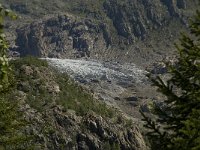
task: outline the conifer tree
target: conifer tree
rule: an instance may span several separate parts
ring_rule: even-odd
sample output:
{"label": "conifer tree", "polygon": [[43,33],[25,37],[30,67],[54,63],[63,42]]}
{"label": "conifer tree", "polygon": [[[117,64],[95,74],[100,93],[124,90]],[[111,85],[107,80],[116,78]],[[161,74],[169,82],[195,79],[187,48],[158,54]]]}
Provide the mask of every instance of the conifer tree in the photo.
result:
{"label": "conifer tree", "polygon": [[200,150],[200,12],[197,11],[196,15],[191,23],[190,28],[190,35],[185,35],[183,34],[180,40],[180,44],[176,44],[176,48],[178,51],[178,57],[176,65],[169,65],[169,72],[171,76],[167,81],[163,81],[159,76],[155,77],[148,75],[152,81],[154,86],[158,87],[158,90],[168,98],[164,102],[165,106],[160,106],[154,103],[154,114],[156,115],[156,119],[153,119],[142,112],[141,112],[144,118],[145,126],[149,129],[148,136],[153,149],[172,150]]}
{"label": "conifer tree", "polygon": [[16,17],[17,16],[12,13],[12,12],[8,10],[3,8],[1,4],[0,5],[0,92],[2,92],[4,91],[9,87],[10,83],[8,80],[9,76],[10,69],[8,61],[7,53],[8,48],[8,44],[5,38],[4,31],[3,33],[4,23],[4,19],[5,17],[9,17],[15,19]]}
{"label": "conifer tree", "polygon": [[11,93],[11,89],[12,81],[13,78],[9,64],[7,53],[8,53],[8,42],[6,41],[3,29],[4,27],[4,20],[7,16],[8,17],[14,20],[17,16],[10,11],[6,9],[0,4],[0,149],[4,150],[11,149],[25,149],[28,143],[28,140],[26,136],[22,133],[22,128],[27,124],[22,117],[23,115],[19,110],[17,103],[16,104],[13,100],[12,102],[7,98],[6,97]]}

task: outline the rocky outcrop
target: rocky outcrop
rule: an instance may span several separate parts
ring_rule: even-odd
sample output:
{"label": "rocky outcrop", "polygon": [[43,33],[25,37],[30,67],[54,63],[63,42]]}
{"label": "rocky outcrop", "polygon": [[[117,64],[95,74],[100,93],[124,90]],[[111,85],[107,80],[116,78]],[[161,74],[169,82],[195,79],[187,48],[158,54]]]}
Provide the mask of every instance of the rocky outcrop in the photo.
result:
{"label": "rocky outcrop", "polygon": [[[133,1],[129,0],[108,0],[104,2],[97,2],[97,6],[93,6],[92,1],[81,2],[74,0],[78,5],[70,5],[70,2],[65,2],[71,6],[70,10],[64,10],[63,6],[59,11],[61,15],[55,15],[55,11],[59,8],[54,7],[52,3],[48,4],[49,8],[44,8],[49,12],[51,7],[53,7],[52,15],[43,16],[41,12],[35,12],[28,11],[32,5],[39,7],[40,2],[27,5],[20,3],[9,5],[17,11],[25,16],[35,16],[32,18],[36,18],[37,15],[42,18],[37,19],[32,19],[33,23],[17,29],[17,35],[16,44],[18,47],[17,51],[21,53],[22,56],[27,55],[32,55],[44,57],[72,58],[89,57],[96,59],[108,58],[115,59],[128,59],[129,56],[132,61],[138,59],[138,57],[144,57],[146,58],[151,56],[157,59],[156,52],[157,49],[159,55],[161,50],[168,55],[165,51],[166,47],[170,50],[172,49],[169,43],[173,43],[182,27],[183,30],[188,24],[188,17],[192,16],[195,9],[198,8],[197,0],[192,1],[188,0],[137,0]],[[141,49],[138,54],[137,49]],[[81,17],[76,14],[82,14]],[[158,44],[162,42],[164,44]],[[151,60],[153,58],[147,58]],[[42,9],[45,9],[41,6]]]}
{"label": "rocky outcrop", "polygon": [[115,149],[115,146],[122,150],[146,150],[147,147],[143,138],[140,131],[136,125],[125,126],[124,122],[114,122],[95,114],[88,114],[83,117],[78,116],[72,112],[68,111],[63,111],[61,106],[55,106],[52,108],[47,110],[42,113],[40,113],[30,108],[27,104],[21,109],[26,111],[26,118],[32,122],[29,133],[36,135],[38,144],[50,150],[72,149],[77,150],[75,149],[82,150],[92,150],[97,149],[95,150]]}
{"label": "rocky outcrop", "polygon": [[69,57],[67,58],[74,57],[88,57],[97,55],[96,51],[99,49],[104,50],[111,44],[111,39],[110,34],[108,31],[108,26],[102,23],[95,23],[89,19],[83,19],[67,14],[64,15],[57,15],[49,16],[37,22],[35,22],[29,25],[17,30],[17,38],[16,43],[19,47],[18,51],[20,52],[22,56],[27,55],[31,55],[43,57],[55,57],[64,58]]}
{"label": "rocky outcrop", "polygon": [[[18,102],[20,107],[20,111],[24,113],[24,117],[29,123],[25,130],[27,134],[35,137],[32,142],[35,149],[60,150],[105,150],[109,149],[118,150],[118,149],[125,150],[146,150],[147,148],[143,137],[138,127],[133,120],[128,120],[125,115],[124,115],[117,110],[111,107],[108,109],[113,110],[114,115],[110,117],[98,114],[98,110],[97,112],[91,110],[85,113],[79,114],[76,110],[67,108],[70,102],[62,105],[59,97],[63,95],[63,92],[71,92],[69,85],[64,89],[63,82],[59,83],[55,72],[51,69],[43,66],[39,66],[23,64],[16,70],[17,84],[17,90],[14,92],[16,96],[15,97]],[[78,99],[70,100],[77,96],[80,100],[82,96],[73,95],[73,97],[61,97],[66,101],[73,101],[77,102],[76,107],[78,108],[81,104]],[[93,105],[97,105],[101,107],[101,105],[95,104],[98,101],[95,101]],[[86,107],[91,107],[88,102]],[[106,106],[101,108],[106,111]],[[72,88],[78,88],[78,84],[76,86]]]}
{"label": "rocky outcrop", "polygon": [[123,2],[119,0],[118,1],[114,0],[109,0],[104,3],[104,7],[106,11],[107,14],[113,22],[113,24],[115,27],[119,35],[124,37],[127,38],[132,41],[136,38],[144,39],[146,34],[153,29],[158,29],[156,28],[162,27],[169,23],[172,18],[175,18],[179,20],[185,20],[185,17],[180,9],[186,9],[187,7],[187,3],[190,3],[186,0],[149,0],[135,0],[137,1],[124,0]]}

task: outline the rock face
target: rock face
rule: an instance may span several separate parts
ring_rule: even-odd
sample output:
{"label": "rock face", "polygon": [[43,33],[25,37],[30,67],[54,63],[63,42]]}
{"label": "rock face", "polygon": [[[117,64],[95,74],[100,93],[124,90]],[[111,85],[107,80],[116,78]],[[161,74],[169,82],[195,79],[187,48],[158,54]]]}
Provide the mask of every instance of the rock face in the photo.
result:
{"label": "rock face", "polygon": [[184,19],[184,16],[181,16],[181,10],[179,9],[185,9],[186,7],[186,0],[176,0],[178,1],[170,0],[139,0],[133,1],[129,0],[119,1],[113,0],[109,0],[105,2],[104,7],[108,16],[112,19],[113,23],[119,35],[129,39],[132,41],[136,38],[139,38],[144,39],[146,34],[150,31],[149,28],[152,29],[156,29],[160,27],[165,26],[172,18],[181,19],[179,20]]}
{"label": "rock face", "polygon": [[66,15],[50,16],[37,22],[31,24],[16,31],[18,35],[16,43],[19,47],[19,50],[22,56],[28,54],[36,56],[45,57],[57,57],[62,58],[69,57],[67,58],[73,57],[77,58],[82,57],[86,57],[95,56],[97,49],[101,48],[102,51],[107,49],[110,43],[110,38],[109,34],[107,30],[107,26],[101,23],[96,24],[89,19],[83,19],[67,14]]}
{"label": "rock face", "polygon": [[[15,5],[10,3],[10,7],[17,11],[29,20],[32,16],[31,23],[25,23],[28,25],[17,29],[16,38],[16,44],[21,55],[32,55],[46,57],[73,58],[86,57],[97,59],[112,59],[116,60],[123,59],[127,61],[133,61],[139,58],[145,60],[146,58],[150,60],[157,59],[156,55],[168,55],[174,47],[169,43],[174,43],[174,40],[178,38],[179,29],[185,30],[188,24],[188,18],[192,16],[197,8],[199,7],[198,0],[134,0],[110,0],[94,2],[94,0],[84,1],[74,0],[74,2],[69,1],[63,2],[57,0],[54,4],[50,1],[44,9],[42,2],[34,3],[30,2],[25,6],[23,2],[19,2]],[[32,6],[40,8],[39,10],[32,11]],[[43,10],[44,11],[48,12],[49,16],[44,16]],[[69,4],[70,8],[61,7]],[[93,3],[97,3],[94,7]]]}
{"label": "rock face", "polygon": [[[24,112],[24,116],[29,123],[26,129],[27,134],[36,137],[33,142],[35,149],[60,150],[105,150],[109,149],[118,150],[118,149],[125,150],[148,150],[143,137],[137,125],[131,120],[126,119],[126,116],[111,107],[109,109],[114,110],[114,115],[111,117],[106,117],[105,115],[101,115],[94,111],[89,111],[85,113],[78,114],[76,110],[67,108],[71,103],[67,103],[67,101],[74,101],[78,104],[74,104],[78,108],[80,104],[81,95],[77,96],[80,92],[72,97],[63,97],[65,100],[67,105],[60,105],[60,98],[63,94],[63,92],[68,93],[73,91],[69,89],[69,84],[67,87],[63,86],[63,82],[59,83],[57,74],[51,69],[44,66],[39,66],[23,64],[18,67],[16,71],[17,85],[17,90],[13,93],[20,106],[20,111]],[[96,105],[97,101],[93,101],[93,105]],[[102,107],[102,109],[106,109],[106,107]],[[77,86],[72,88],[78,88]],[[76,97],[74,100],[70,100]],[[87,105],[90,107],[88,102]]]}
{"label": "rock face", "polygon": [[26,108],[27,115],[30,121],[34,122],[36,124],[30,128],[34,134],[38,135],[38,142],[46,148],[51,150],[57,149],[57,150],[61,149],[86,150],[103,150],[114,147],[114,145],[117,145],[119,149],[124,150],[146,150],[147,148],[145,144],[144,140],[138,128],[134,125],[128,128],[124,128],[121,123],[114,123],[97,115],[93,115],[89,114],[83,117],[77,116],[70,112],[63,112],[59,106],[50,109],[46,111],[42,114],[40,114],[29,108]]}

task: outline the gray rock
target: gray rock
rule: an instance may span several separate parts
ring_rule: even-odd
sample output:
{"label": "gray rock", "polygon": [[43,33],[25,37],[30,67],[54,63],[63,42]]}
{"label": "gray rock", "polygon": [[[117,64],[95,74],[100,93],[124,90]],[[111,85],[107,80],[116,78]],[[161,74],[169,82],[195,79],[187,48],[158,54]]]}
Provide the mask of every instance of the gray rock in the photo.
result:
{"label": "gray rock", "polygon": [[31,24],[27,26],[17,29],[17,34],[16,45],[20,47],[16,50],[20,52],[21,56],[30,55],[38,56],[43,57],[51,57],[66,58],[75,57],[75,58],[95,56],[97,49],[106,50],[109,44],[111,44],[110,38],[110,34],[108,33],[106,25],[98,24],[93,23],[91,20],[83,19],[78,18],[71,15],[65,15],[60,15],[56,16],[56,15],[49,16]]}

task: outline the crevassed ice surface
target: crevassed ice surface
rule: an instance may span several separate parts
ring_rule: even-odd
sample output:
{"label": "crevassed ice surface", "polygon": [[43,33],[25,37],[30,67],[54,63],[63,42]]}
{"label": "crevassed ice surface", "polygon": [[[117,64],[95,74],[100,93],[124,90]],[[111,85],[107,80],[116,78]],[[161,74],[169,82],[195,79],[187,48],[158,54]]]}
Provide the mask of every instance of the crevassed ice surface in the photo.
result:
{"label": "crevassed ice surface", "polygon": [[122,83],[126,84],[137,83],[144,83],[146,79],[145,74],[146,73],[144,70],[140,69],[133,64],[123,64],[123,65],[116,62],[99,62],[95,60],[88,60],[90,61],[85,60],[81,60],[63,59],[49,58],[45,58],[49,63],[50,65],[54,66],[63,72],[66,72],[72,77],[76,80],[82,82],[88,82],[91,80],[96,80],[94,79],[101,80],[106,80],[110,82]]}
{"label": "crevassed ice surface", "polygon": [[121,96],[127,93],[131,93],[133,92],[129,90],[129,87],[142,85],[146,86],[146,82],[147,80],[145,74],[147,73],[143,70],[138,68],[136,65],[132,64],[123,64],[123,65],[116,62],[102,62],[95,60],[81,60],[63,59],[49,58],[45,58],[48,62],[51,65],[57,68],[60,72],[65,72],[69,75],[76,81],[77,81],[93,91],[95,97],[98,99],[104,100],[107,104],[118,107],[118,106],[115,101],[116,97],[121,98]]}

